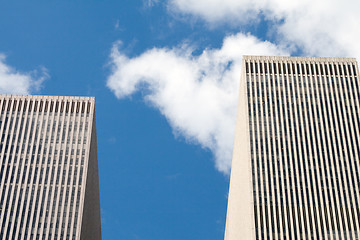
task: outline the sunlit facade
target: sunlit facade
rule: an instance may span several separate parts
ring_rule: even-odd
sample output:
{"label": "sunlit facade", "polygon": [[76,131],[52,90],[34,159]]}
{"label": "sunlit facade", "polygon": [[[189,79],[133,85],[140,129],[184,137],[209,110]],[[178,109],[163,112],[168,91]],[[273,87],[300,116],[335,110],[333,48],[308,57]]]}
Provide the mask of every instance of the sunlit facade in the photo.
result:
{"label": "sunlit facade", "polygon": [[101,240],[99,187],[97,153],[95,113],[95,99],[90,97],[31,96],[21,95],[0,95],[0,211],[0,239],[73,239]]}
{"label": "sunlit facade", "polygon": [[360,214],[359,210],[360,198],[360,130],[359,109],[360,93],[358,65],[355,59],[349,58],[274,57],[244,56],[243,61],[239,102],[229,194],[225,239],[229,240],[250,239],[360,239]]}

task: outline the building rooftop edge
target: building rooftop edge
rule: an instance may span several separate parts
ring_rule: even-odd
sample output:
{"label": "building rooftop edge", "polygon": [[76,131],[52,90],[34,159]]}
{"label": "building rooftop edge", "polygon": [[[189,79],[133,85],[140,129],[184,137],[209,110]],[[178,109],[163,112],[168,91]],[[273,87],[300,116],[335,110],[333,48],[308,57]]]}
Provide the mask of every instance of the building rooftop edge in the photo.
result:
{"label": "building rooftop edge", "polygon": [[34,99],[58,99],[62,100],[62,99],[81,100],[90,100],[95,101],[95,97],[91,96],[67,96],[49,95],[30,95],[12,94],[0,94],[0,98],[23,98]]}
{"label": "building rooftop edge", "polygon": [[356,62],[356,58],[335,57],[310,57],[290,56],[260,56],[248,55],[244,55],[243,58],[243,60],[280,60],[303,61],[307,61],[326,62]]}

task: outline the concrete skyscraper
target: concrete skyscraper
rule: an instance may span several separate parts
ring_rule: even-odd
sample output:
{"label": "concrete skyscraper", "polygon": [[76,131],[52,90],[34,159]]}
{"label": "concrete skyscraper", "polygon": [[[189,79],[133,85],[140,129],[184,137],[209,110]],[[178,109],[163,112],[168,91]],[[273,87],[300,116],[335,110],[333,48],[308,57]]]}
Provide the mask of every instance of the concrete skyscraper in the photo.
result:
{"label": "concrete skyscraper", "polygon": [[360,214],[359,210],[360,198],[360,136],[359,103],[360,99],[359,72],[356,60],[349,58],[274,57],[244,56],[243,60],[239,100],[229,194],[225,236],[225,240],[278,239],[360,239]]}
{"label": "concrete skyscraper", "polygon": [[99,187],[95,114],[95,99],[90,97],[31,96],[21,95],[0,95],[0,239],[44,239],[101,240]]}

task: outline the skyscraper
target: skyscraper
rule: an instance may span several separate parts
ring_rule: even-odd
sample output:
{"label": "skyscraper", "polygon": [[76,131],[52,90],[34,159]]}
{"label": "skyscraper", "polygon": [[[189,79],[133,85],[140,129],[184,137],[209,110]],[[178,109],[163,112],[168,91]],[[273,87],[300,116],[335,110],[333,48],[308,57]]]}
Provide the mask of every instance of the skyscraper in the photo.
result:
{"label": "skyscraper", "polygon": [[244,56],[243,60],[237,120],[228,204],[225,239],[229,240],[248,239],[360,239],[360,214],[359,210],[360,198],[360,138],[359,104],[360,98],[359,73],[356,59],[340,58],[277,57]]}
{"label": "skyscraper", "polygon": [[87,97],[33,96],[17,95],[0,95],[0,215],[0,239],[72,239],[101,240],[100,208],[96,134],[95,111],[95,98]]}

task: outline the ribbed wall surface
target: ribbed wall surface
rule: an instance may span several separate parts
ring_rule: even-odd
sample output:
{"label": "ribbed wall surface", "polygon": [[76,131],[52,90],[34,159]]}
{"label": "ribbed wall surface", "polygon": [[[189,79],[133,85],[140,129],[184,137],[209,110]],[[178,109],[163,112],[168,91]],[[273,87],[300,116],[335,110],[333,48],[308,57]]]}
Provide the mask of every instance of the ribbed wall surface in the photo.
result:
{"label": "ribbed wall surface", "polygon": [[80,239],[81,220],[85,191],[85,185],[90,146],[91,130],[94,114],[94,98],[67,97],[1,95],[0,100],[0,209],[0,239]]}
{"label": "ribbed wall surface", "polygon": [[359,140],[360,136],[359,105],[360,99],[358,69],[355,59],[330,58],[254,57],[243,57],[243,68],[247,89],[248,113],[251,155],[255,229],[256,239],[360,239],[360,214],[359,210],[360,192],[360,149]]}

